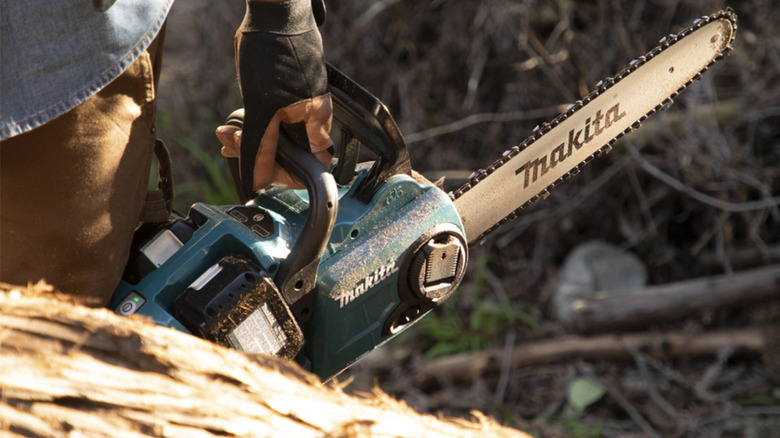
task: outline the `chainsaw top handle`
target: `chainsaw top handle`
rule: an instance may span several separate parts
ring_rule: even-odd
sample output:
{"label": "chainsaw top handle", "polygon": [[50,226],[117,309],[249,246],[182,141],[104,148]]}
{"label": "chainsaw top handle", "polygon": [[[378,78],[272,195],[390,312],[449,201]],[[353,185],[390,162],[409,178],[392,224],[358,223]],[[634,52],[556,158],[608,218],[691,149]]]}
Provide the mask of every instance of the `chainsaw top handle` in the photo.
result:
{"label": "chainsaw top handle", "polygon": [[[367,204],[380,187],[393,176],[400,174],[411,175],[411,163],[404,139],[390,112],[381,101],[333,66],[327,63],[328,82],[333,104],[333,126],[331,134],[336,147],[337,164],[332,174],[308,151],[303,148],[308,145],[304,129],[281,129],[276,160],[306,187],[310,204],[302,232],[276,274],[276,283],[299,321],[307,319],[316,282],[319,261],[328,241],[337,216],[338,193],[336,183],[344,185],[349,184],[355,176],[361,145],[365,146],[377,156],[374,163],[355,191],[355,197]],[[237,159],[227,159],[240,199],[244,203],[252,199],[253,195],[244,191],[239,179]],[[239,108],[228,117],[226,124],[243,127],[244,110]]]}

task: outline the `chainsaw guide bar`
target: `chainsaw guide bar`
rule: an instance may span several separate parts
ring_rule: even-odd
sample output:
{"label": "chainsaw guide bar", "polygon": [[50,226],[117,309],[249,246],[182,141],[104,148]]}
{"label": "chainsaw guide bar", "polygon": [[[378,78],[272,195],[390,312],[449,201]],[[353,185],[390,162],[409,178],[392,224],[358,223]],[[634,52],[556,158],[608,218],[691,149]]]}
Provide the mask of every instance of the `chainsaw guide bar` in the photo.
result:
{"label": "chainsaw guide bar", "polygon": [[485,169],[474,172],[467,183],[449,194],[462,219],[469,245],[481,243],[488,234],[507,222],[515,219],[520,211],[540,199],[547,198],[550,190],[579,172],[580,168],[596,157],[609,152],[616,141],[640,126],[642,122],[656,112],[672,104],[674,98],[694,82],[715,62],[723,57],[731,48],[737,26],[737,16],[731,8],[696,20],[681,32],[662,38],[657,46],[645,55],[633,60],[628,67],[615,76],[598,82],[594,91],[548,123],[536,127],[531,135],[518,145],[505,152],[501,158]]}

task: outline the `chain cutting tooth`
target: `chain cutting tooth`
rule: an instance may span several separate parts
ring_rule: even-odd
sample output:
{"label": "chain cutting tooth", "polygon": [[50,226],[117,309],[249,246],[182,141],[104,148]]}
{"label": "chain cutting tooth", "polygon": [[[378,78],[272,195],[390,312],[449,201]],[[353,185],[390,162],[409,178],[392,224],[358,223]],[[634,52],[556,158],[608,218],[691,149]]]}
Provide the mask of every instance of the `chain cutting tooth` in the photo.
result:
{"label": "chain cutting tooth", "polygon": [[533,139],[536,140],[542,136],[543,134],[539,125],[536,125],[533,129],[532,131]]}

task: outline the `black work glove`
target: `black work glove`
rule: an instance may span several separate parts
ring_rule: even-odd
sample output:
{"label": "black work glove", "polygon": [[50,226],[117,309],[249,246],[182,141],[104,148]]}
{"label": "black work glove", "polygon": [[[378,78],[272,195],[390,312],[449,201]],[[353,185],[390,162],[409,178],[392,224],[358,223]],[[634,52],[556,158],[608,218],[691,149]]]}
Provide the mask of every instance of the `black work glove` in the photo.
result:
{"label": "black work glove", "polygon": [[331,96],[327,91],[327,79],[321,38],[312,8],[312,0],[292,0],[280,2],[248,1],[245,18],[236,35],[236,59],[239,83],[243,97],[245,111],[243,132],[234,127],[220,126],[216,132],[223,145],[222,154],[228,157],[239,157],[242,185],[248,191],[258,190],[272,184],[284,188],[303,188],[301,184],[275,162],[275,157],[280,131],[305,128],[310,150],[328,169],[332,158],[330,133],[332,114]]}

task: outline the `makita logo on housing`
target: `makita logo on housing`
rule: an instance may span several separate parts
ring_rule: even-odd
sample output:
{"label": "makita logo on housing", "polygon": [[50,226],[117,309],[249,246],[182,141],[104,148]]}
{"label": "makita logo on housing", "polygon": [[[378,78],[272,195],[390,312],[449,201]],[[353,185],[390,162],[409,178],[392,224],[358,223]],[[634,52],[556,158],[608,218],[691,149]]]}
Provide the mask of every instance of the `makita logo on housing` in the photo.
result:
{"label": "makita logo on housing", "polygon": [[617,103],[603,114],[600,108],[591,121],[590,117],[586,119],[584,128],[576,131],[573,129],[569,131],[568,138],[568,142],[562,143],[550,152],[549,156],[545,155],[529,161],[520,166],[514,173],[517,175],[524,171],[524,188],[527,188],[529,184],[534,182],[541,176],[545,174],[559,163],[563,162],[571,156],[574,149],[579,150],[584,144],[588,143],[597,137],[614,123],[623,118],[627,114],[624,112],[620,112],[619,103]]}
{"label": "makita logo on housing", "polygon": [[364,294],[394,273],[400,269],[395,266],[396,262],[393,260],[377,269],[357,283],[355,287],[344,293],[339,298],[340,304],[340,308],[342,308]]}

